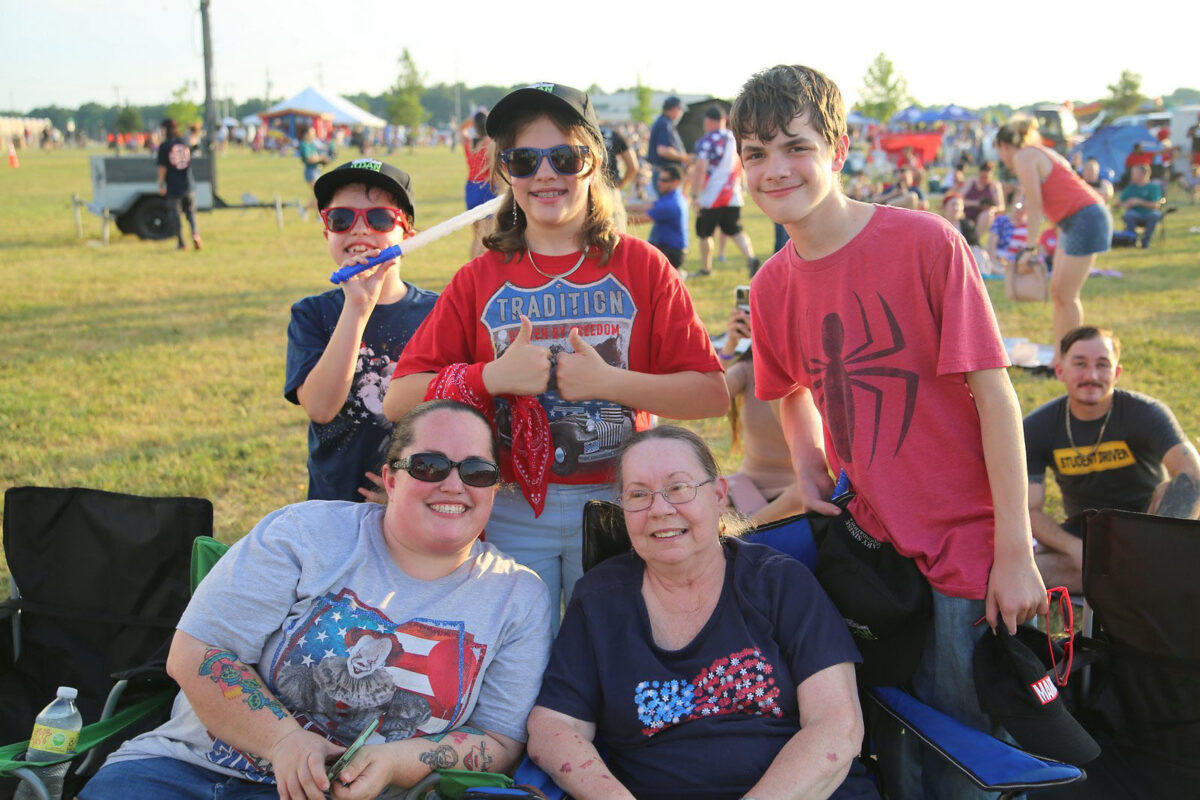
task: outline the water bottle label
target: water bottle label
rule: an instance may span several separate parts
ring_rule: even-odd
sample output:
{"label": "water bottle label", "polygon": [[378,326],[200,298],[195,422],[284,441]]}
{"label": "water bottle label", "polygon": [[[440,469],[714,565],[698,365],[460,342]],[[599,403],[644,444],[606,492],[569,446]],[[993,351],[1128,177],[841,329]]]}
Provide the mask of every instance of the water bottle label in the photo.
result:
{"label": "water bottle label", "polygon": [[39,724],[35,724],[29,746],[30,748],[58,754],[66,755],[74,752],[79,738],[79,732],[60,729]]}

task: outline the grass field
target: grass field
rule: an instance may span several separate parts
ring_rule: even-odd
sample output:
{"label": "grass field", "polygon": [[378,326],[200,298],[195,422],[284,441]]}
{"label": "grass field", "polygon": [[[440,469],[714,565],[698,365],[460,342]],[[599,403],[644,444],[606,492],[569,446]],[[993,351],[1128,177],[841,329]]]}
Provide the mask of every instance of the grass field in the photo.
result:
{"label": "grass field", "polygon": [[[266,512],[305,497],[306,416],[282,397],[286,329],[291,302],[326,288],[331,264],[317,222],[287,211],[285,230],[278,231],[268,210],[227,210],[199,216],[206,249],[176,253],[173,242],[148,242],[115,233],[109,246],[99,246],[99,219],[85,214],[85,240],[76,239],[70,201],[72,192],[91,199],[87,152],[25,153],[19,169],[0,168],[0,307],[0,488],[19,485],[86,486],[139,494],[203,496],[214,501],[218,538],[236,541]],[[1183,205],[1167,222],[1167,237],[1149,250],[1121,250],[1102,257],[1099,266],[1123,271],[1124,278],[1092,278],[1083,292],[1088,321],[1116,328],[1124,344],[1122,386],[1155,395],[1170,404],[1193,440],[1200,431],[1200,401],[1196,392],[1200,329],[1199,234],[1200,206]],[[398,152],[392,160],[414,176],[420,227],[446,218],[462,209],[463,156],[457,151]],[[233,152],[219,160],[220,194],[233,203],[244,193],[295,199],[305,190],[297,159]],[[468,233],[462,231],[415,254],[402,273],[415,284],[440,290],[465,259]],[[722,331],[736,285],[746,281],[740,257],[730,245],[730,261],[711,279],[693,284],[694,299],[711,333]],[[989,284],[1004,335],[1049,341],[1051,316],[1049,304],[1012,304],[997,283]],[[1026,412],[1060,393],[1060,383],[1013,370],[1013,380]],[[728,425],[721,419],[691,423],[714,444],[730,468]],[[755,207],[745,214],[749,233],[762,254],[772,243],[771,224]],[[7,593],[7,581],[0,565],[0,596]]]}

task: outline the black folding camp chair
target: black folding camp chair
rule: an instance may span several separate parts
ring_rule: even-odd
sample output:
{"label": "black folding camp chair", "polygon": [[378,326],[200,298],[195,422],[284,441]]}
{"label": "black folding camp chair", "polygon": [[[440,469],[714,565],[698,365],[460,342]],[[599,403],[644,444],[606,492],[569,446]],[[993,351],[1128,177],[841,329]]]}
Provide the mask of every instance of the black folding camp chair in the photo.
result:
{"label": "black folding camp chair", "polygon": [[1089,781],[1076,791],[1061,791],[1052,797],[1087,798],[1091,800],[1196,797],[1200,786],[1200,628],[1195,617],[1200,605],[1200,587],[1194,574],[1200,561],[1200,522],[1113,510],[1087,512],[1084,528],[1083,589],[1094,614],[1094,642],[1105,654],[1093,668],[1088,687],[1078,701],[1077,716],[1102,747],[1101,757],[1088,765]]}
{"label": "black folding camp chair", "polygon": [[[13,643],[12,657],[0,662],[0,743],[27,739],[39,709],[53,697],[59,684],[79,689],[77,704],[86,725],[133,706],[145,715],[157,709],[164,713],[173,686],[162,667],[174,628],[189,598],[190,558],[194,539],[212,533],[212,504],[207,500],[192,498],[149,498],[78,488],[15,487],[5,491],[3,542],[12,581],[12,598],[0,607],[0,623]],[[110,697],[115,674],[130,674],[122,697]],[[140,729],[148,729],[161,718],[143,718]],[[14,781],[0,786],[0,798],[13,789]]]}

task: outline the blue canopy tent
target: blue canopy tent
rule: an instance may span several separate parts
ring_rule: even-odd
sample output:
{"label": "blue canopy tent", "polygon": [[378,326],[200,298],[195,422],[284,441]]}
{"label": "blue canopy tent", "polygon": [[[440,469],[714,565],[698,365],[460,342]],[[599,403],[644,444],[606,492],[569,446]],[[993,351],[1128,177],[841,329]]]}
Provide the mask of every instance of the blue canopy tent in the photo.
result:
{"label": "blue canopy tent", "polygon": [[866,116],[859,111],[855,110],[850,112],[847,116],[847,124],[850,126],[865,126],[877,124],[877,120]]}
{"label": "blue canopy tent", "polygon": [[1096,158],[1100,164],[1102,176],[1114,182],[1123,172],[1126,158],[1132,150],[1135,143],[1141,143],[1145,152],[1160,152],[1161,146],[1155,137],[1144,127],[1140,125],[1132,126],[1108,126],[1097,129],[1089,138],[1071,150],[1070,155],[1080,151],[1085,159]]}
{"label": "blue canopy tent", "polygon": [[893,115],[889,120],[889,124],[916,124],[921,122],[922,110],[914,106],[910,106]]}
{"label": "blue canopy tent", "polygon": [[949,104],[940,110],[940,120],[955,123],[971,122],[979,119],[976,115],[964,108],[955,104]]}

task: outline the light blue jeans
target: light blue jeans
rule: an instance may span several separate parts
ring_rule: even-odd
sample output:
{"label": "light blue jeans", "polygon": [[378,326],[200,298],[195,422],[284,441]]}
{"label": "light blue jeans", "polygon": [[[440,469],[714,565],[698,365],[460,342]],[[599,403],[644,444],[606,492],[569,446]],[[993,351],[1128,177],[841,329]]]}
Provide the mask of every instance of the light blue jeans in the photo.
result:
{"label": "light blue jeans", "polygon": [[[950,597],[933,590],[933,613],[922,659],[912,680],[914,693],[922,701],[972,727],[997,734],[1003,732],[993,726],[979,707],[974,684],[972,662],[975,645],[988,629],[986,622],[974,625],[985,613],[985,601]],[[970,800],[996,797],[994,793],[983,792],[955,767],[924,745],[910,732],[904,732],[887,714],[874,710],[872,733],[881,768],[892,797],[898,800],[940,800],[947,798]]]}
{"label": "light blue jeans", "polygon": [[102,767],[79,794],[80,800],[153,800],[170,797],[180,800],[241,800],[278,798],[278,791],[274,783],[264,784],[227,776],[174,758],[161,757],[122,761]]}
{"label": "light blue jeans", "polygon": [[507,487],[498,493],[486,530],[486,540],[521,564],[535,571],[549,588],[553,606],[554,633],[558,630],[562,605],[569,600],[575,584],[582,575],[582,530],[583,508],[588,499],[615,500],[615,493],[609,484],[568,485],[549,484],[543,513],[535,518],[532,508],[516,487]]}
{"label": "light blue jeans", "polygon": [[[80,800],[162,800],[167,797],[176,800],[277,800],[279,793],[275,783],[260,783],[231,777],[169,756],[122,761],[104,765],[79,794]],[[387,788],[378,796],[379,800],[394,800],[405,797],[406,789]]]}

